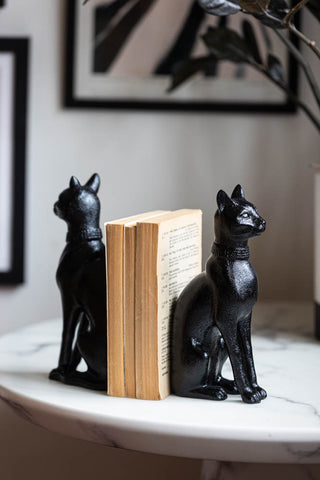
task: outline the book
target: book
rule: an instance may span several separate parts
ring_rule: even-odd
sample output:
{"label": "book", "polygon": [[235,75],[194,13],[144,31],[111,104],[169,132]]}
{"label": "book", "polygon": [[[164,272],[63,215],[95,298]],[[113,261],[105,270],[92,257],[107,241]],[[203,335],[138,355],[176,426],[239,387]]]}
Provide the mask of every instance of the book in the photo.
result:
{"label": "book", "polygon": [[135,398],[135,381],[134,326],[134,313],[135,243],[135,227],[137,219],[142,220],[154,215],[160,215],[164,211],[155,211],[124,218],[105,223],[106,251],[107,293],[107,359],[108,381],[107,390],[109,395],[121,397],[129,396]]}
{"label": "book", "polygon": [[137,221],[141,221],[148,218],[153,218],[167,212],[159,210],[143,214],[134,220],[124,225],[124,244],[123,253],[124,257],[123,270],[123,302],[124,358],[124,371],[125,397],[136,398],[135,363],[135,281],[136,259],[136,235]]}
{"label": "book", "polygon": [[136,398],[152,400],[159,400],[165,398],[170,392],[170,323],[171,311],[174,301],[186,285],[202,270],[201,259],[202,215],[201,210],[191,210],[185,209],[168,213],[149,219],[138,221],[137,226],[135,297],[135,359],[136,381]]}

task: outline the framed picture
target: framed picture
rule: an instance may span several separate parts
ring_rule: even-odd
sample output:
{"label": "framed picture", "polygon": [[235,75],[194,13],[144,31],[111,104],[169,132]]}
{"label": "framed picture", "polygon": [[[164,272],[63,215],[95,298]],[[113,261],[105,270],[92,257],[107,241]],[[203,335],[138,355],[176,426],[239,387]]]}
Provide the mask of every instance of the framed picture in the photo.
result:
{"label": "framed picture", "polygon": [[28,39],[20,38],[0,38],[0,284],[18,284],[23,282],[24,232],[25,166],[26,136],[27,77],[28,63]]}
{"label": "framed picture", "polygon": [[[209,66],[204,74],[193,77],[170,94],[168,90],[174,69],[187,58],[208,55],[208,49],[201,38],[209,26],[217,26],[222,18],[206,14],[196,0],[91,0],[86,3],[81,0],[68,0],[65,106],[70,107],[194,110],[287,112],[295,111],[295,107],[285,93],[249,65],[224,62]],[[285,77],[293,92],[297,91],[296,67],[292,58],[288,58],[286,49],[275,36],[273,48],[279,55],[285,70]],[[254,18],[250,17],[260,43],[267,49],[272,37]],[[244,14],[227,16],[228,27],[240,31]]]}

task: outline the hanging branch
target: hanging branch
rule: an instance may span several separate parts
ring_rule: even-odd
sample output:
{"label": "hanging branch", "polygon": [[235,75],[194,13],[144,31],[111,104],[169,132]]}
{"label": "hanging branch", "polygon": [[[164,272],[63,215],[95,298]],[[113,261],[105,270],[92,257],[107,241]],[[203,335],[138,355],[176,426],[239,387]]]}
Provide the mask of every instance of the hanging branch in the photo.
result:
{"label": "hanging branch", "polygon": [[282,22],[283,25],[288,28],[288,30],[298,37],[302,41],[310,48],[311,48],[320,60],[320,51],[316,44],[315,40],[311,40],[304,35],[301,31],[297,29],[293,22],[294,17],[299,10],[310,1],[308,0],[301,0],[297,5],[290,10],[284,18]]}

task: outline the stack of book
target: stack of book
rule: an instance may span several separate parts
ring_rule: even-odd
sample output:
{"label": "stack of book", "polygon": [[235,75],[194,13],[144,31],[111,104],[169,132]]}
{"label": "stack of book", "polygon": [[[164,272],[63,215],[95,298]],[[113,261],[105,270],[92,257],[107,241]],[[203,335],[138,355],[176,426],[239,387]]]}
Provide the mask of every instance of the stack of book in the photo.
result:
{"label": "stack of book", "polygon": [[201,272],[201,254],[202,214],[201,210],[184,209],[175,211],[154,211],[105,223],[106,243],[107,281],[107,348],[108,370],[108,394],[112,396],[157,400],[164,398],[170,393],[170,320],[175,299],[194,276]]}

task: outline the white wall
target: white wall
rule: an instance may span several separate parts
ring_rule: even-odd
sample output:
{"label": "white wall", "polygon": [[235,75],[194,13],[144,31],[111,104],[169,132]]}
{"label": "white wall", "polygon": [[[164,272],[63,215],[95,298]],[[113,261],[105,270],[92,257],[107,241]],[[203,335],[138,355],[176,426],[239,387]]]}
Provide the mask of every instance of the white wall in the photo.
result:
{"label": "white wall", "polygon": [[[245,189],[248,199],[253,201],[268,221],[268,228],[264,236],[252,242],[253,260],[260,275],[261,299],[312,299],[313,204],[312,199],[313,174],[308,164],[319,161],[319,144],[317,132],[302,115],[292,116],[156,113],[101,111],[65,111],[61,106],[64,45],[64,0],[8,0],[6,8],[0,11],[0,32],[2,36],[29,36],[31,40],[31,56],[28,134],[26,218],[26,283],[18,288],[0,288],[0,333],[23,324],[50,318],[60,314],[60,301],[54,278],[58,258],[63,247],[66,230],[65,225],[52,213],[52,206],[60,191],[66,187],[71,175],[76,175],[83,183],[95,171],[100,173],[102,180],[100,197],[102,205],[102,221],[151,209],[162,208],[198,207],[204,210],[204,256],[208,255],[212,240],[212,218],[215,208],[215,196],[220,187],[230,192],[239,181]],[[61,439],[30,426],[24,444],[11,442],[9,454],[1,462],[6,479],[20,478],[13,473],[11,462],[16,462],[20,456],[36,458],[39,446],[43,458],[50,464],[49,456],[55,448],[66,460],[72,449],[72,442],[66,442],[65,453],[57,446]],[[23,438],[26,427],[1,410],[1,432],[15,432],[16,438]],[[80,442],[77,446],[80,458],[88,447]],[[120,455],[106,449],[103,459],[107,462],[111,455]],[[33,469],[28,467],[28,478],[44,478],[39,474],[31,475]],[[141,466],[141,454],[132,461]],[[89,460],[103,462],[89,455]]]}

